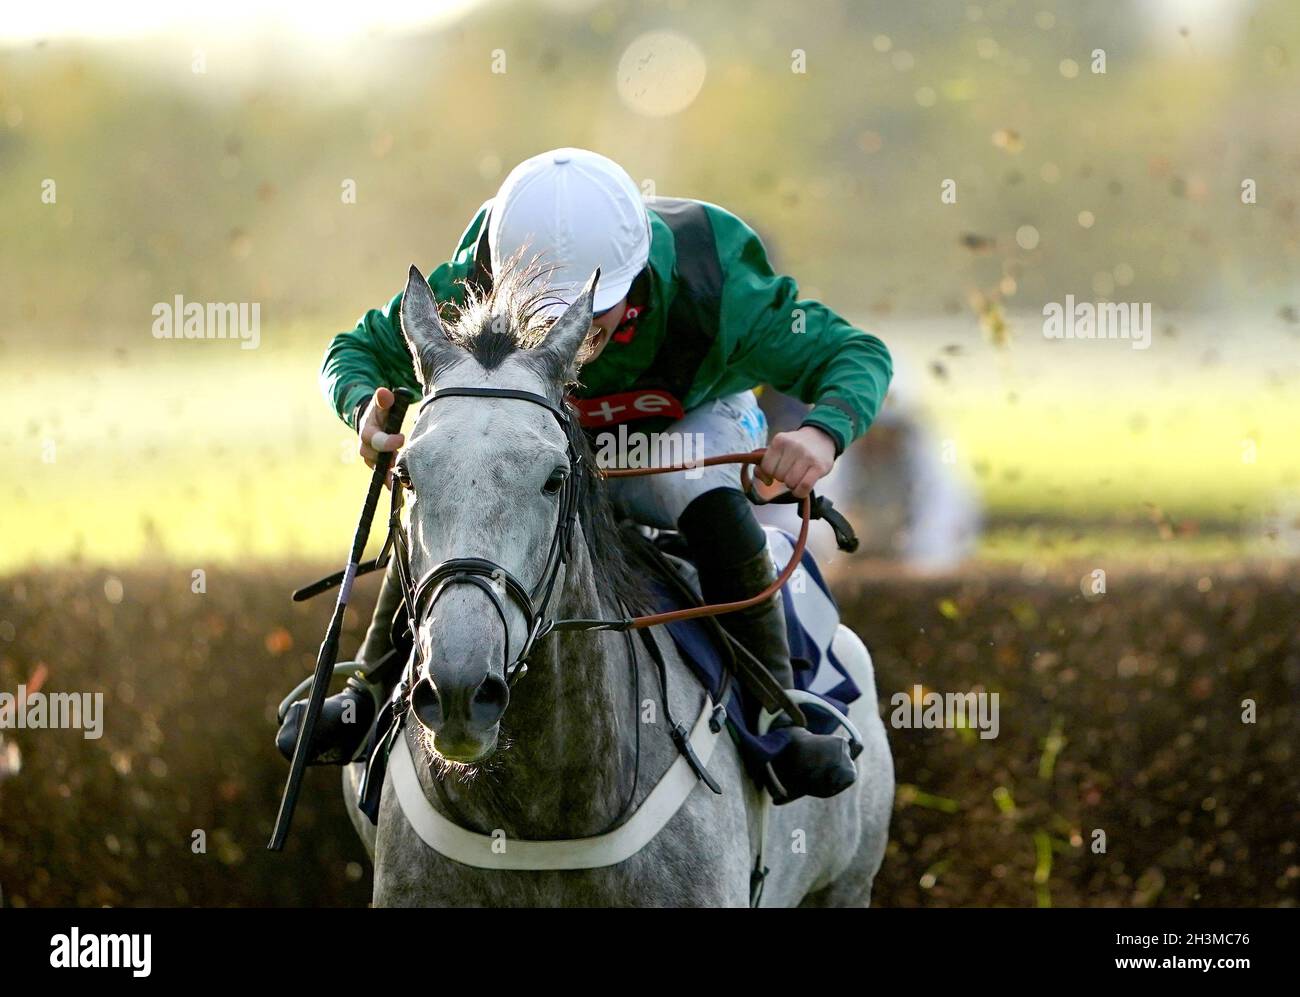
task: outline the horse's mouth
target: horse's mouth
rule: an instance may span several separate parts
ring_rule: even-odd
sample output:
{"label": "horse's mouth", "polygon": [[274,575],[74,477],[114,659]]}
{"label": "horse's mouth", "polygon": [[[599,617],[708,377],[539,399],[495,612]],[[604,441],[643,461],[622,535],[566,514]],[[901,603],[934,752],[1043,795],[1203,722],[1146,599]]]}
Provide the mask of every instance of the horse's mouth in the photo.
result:
{"label": "horse's mouth", "polygon": [[487,761],[496,751],[498,736],[494,729],[491,734],[483,738],[464,737],[450,738],[440,734],[433,734],[428,737],[428,745],[436,760],[451,767],[469,769],[473,768]]}

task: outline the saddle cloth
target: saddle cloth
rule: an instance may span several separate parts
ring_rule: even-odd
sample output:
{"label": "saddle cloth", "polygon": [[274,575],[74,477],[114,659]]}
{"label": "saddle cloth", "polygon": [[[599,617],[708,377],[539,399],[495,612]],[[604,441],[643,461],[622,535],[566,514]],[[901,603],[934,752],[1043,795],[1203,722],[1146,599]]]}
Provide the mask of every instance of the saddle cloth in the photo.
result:
{"label": "saddle cloth", "polygon": [[[796,687],[814,693],[847,714],[847,705],[858,699],[862,693],[830,649],[840,623],[838,608],[811,552],[805,549],[799,567],[781,590]],[[758,735],[759,705],[738,680],[734,682],[726,702],[728,726],[750,775],[761,783],[763,767],[787,744],[791,733],[785,729]],[[709,627],[696,619],[667,624],[665,628],[691,669],[717,701],[726,660]],[[778,572],[784,568],[793,552],[794,537],[776,527],[765,527],[769,553]],[[810,731],[831,733],[835,726],[820,710],[805,711]],[[682,607],[668,589],[657,589],[662,597],[658,612]],[[695,588],[694,569],[674,558],[688,583]]]}

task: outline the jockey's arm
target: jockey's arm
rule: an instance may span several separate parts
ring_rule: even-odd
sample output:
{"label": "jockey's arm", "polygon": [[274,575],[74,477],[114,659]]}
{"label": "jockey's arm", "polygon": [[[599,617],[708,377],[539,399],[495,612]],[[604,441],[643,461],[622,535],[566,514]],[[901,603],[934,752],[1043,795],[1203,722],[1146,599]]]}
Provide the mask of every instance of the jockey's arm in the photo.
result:
{"label": "jockey's arm", "polygon": [[759,237],[737,217],[716,208],[712,216],[724,273],[720,325],[729,378],[743,379],[749,385],[764,383],[813,405],[798,429],[773,437],[761,469],[763,476],[780,480],[802,497],[829,471],[834,459],[869,427],[879,410],[892,376],[892,359],[882,340],[856,327],[819,301],[800,298],[795,279],[773,272]]}

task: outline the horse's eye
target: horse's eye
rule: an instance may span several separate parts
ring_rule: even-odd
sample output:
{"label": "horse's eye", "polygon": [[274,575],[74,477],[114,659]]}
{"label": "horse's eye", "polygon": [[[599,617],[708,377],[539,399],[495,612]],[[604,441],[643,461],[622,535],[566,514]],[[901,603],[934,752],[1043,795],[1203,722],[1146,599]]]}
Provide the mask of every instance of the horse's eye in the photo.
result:
{"label": "horse's eye", "polygon": [[552,471],[544,485],[542,490],[544,494],[553,495],[558,493],[562,487],[568,476],[568,469],[561,467],[557,467]]}
{"label": "horse's eye", "polygon": [[408,490],[412,488],[412,484],[408,469],[404,463],[398,462],[394,467],[394,475],[399,485]]}

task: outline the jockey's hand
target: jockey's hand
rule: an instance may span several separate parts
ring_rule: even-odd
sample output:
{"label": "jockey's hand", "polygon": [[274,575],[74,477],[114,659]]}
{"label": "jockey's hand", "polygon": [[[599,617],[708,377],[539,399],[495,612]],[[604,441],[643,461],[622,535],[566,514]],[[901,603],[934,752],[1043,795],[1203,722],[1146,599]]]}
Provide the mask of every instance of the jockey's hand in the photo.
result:
{"label": "jockey's hand", "polygon": [[392,391],[384,387],[379,387],[372,397],[359,423],[359,452],[369,467],[374,468],[379,452],[396,452],[405,442],[404,434],[388,434],[384,432],[389,410],[395,401]]}
{"label": "jockey's hand", "polygon": [[828,434],[814,426],[804,426],[795,430],[777,434],[770,442],[758,470],[758,478],[770,485],[774,480],[782,482],[799,499],[808,496],[815,484],[831,470],[836,456],[836,444]]}

